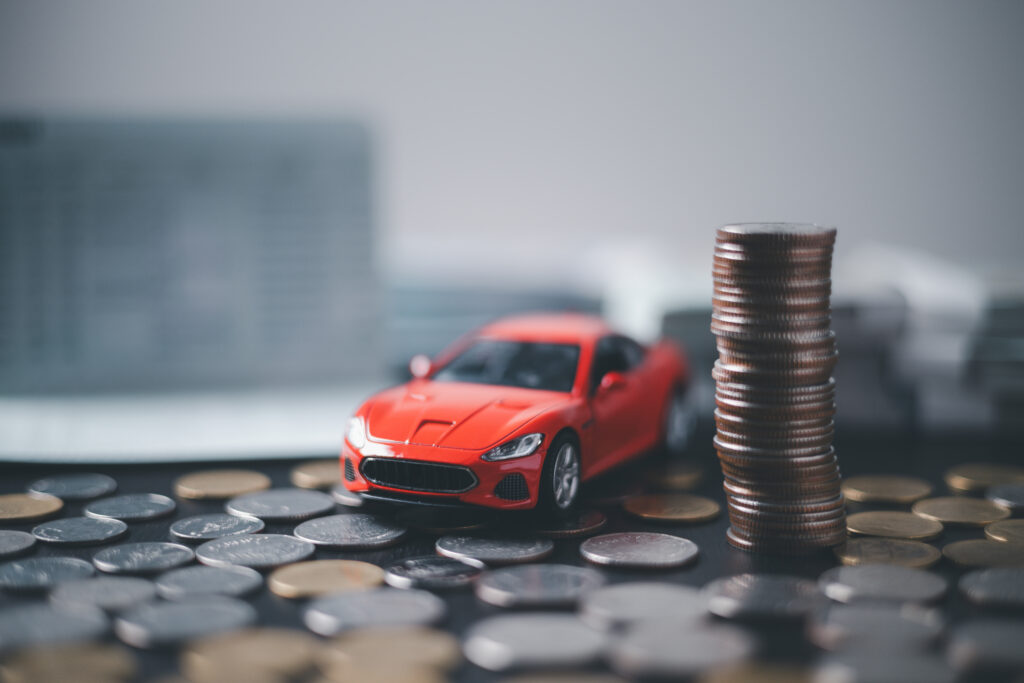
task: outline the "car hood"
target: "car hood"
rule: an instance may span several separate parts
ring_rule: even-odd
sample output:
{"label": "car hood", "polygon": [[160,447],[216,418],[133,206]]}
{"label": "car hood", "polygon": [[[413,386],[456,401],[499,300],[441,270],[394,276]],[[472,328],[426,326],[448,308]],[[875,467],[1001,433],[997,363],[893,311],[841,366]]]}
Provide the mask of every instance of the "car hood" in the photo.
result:
{"label": "car hood", "polygon": [[568,399],[568,394],[511,387],[454,382],[438,382],[426,380],[415,380],[408,384],[385,391],[374,397],[366,414],[367,432],[371,440],[465,449],[480,450],[497,444],[516,429],[546,410],[564,404]]}

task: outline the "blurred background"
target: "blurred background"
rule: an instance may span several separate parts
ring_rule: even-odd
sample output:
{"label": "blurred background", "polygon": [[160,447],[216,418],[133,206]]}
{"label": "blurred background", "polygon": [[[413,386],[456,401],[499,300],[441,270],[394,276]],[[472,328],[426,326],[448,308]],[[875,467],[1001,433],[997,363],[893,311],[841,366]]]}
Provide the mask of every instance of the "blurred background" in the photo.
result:
{"label": "blurred background", "polygon": [[1014,0],[865,2],[606,2],[280,2],[0,1],[0,458],[90,460],[248,456],[335,452],[348,410],[373,389],[399,379],[414,352],[434,353],[462,333],[505,312],[540,309],[597,311],[643,341],[667,333],[690,349],[706,413],[711,407],[710,265],[715,226],[734,221],[806,221],[838,226],[834,296],[841,428],[1020,432],[1024,401],[1024,78],[1024,5]]}

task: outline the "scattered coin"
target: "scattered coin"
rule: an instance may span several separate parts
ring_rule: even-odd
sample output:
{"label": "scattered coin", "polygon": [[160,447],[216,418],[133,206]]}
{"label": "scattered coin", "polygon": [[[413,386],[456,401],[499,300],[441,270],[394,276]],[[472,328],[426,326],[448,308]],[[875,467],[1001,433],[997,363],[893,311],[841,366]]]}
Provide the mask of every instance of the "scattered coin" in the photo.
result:
{"label": "scattered coin", "polygon": [[330,489],[330,493],[333,499],[339,504],[349,507],[361,507],[363,504],[363,499],[359,494],[348,490],[344,484],[337,484]]}
{"label": "scattered coin", "polygon": [[912,513],[899,511],[868,511],[848,515],[847,520],[847,527],[850,534],[919,540],[925,540],[937,537],[944,530],[941,522],[916,515]]}
{"label": "scattered coin", "polygon": [[119,520],[106,518],[72,517],[45,522],[33,528],[32,535],[38,540],[57,545],[84,545],[99,544],[111,541],[124,536],[128,530],[127,524]]}
{"label": "scattered coin", "polygon": [[944,596],[948,589],[948,581],[936,574],[922,570],[893,565],[879,564],[839,567],[831,568],[820,575],[818,583],[823,593],[831,599],[840,602],[852,602],[862,600],[879,600],[905,602],[933,602]]}
{"label": "scattered coin", "polygon": [[62,582],[85,578],[93,575],[95,570],[91,564],[83,560],[66,557],[35,557],[15,560],[0,565],[0,588],[10,591],[26,592],[47,590]]}
{"label": "scattered coin", "polygon": [[1024,545],[1024,519],[1013,519],[1011,520],[1004,520],[990,524],[985,527],[985,535],[991,540],[1019,545]]}
{"label": "scattered coin", "polygon": [[59,498],[45,494],[34,494],[14,493],[12,494],[0,494],[0,521],[14,522],[41,519],[57,513],[63,506],[63,501]]}
{"label": "scattered coin", "polygon": [[259,569],[267,569],[306,559],[314,553],[315,545],[291,536],[278,534],[255,534],[253,535],[229,536],[205,542],[196,549],[196,557],[201,563],[212,566],[230,566],[235,565]]}
{"label": "scattered coin", "polygon": [[181,498],[222,500],[267,489],[271,486],[271,480],[264,474],[253,470],[237,469],[199,471],[187,474],[177,479],[174,485],[174,494]]}
{"label": "scattered coin", "polygon": [[456,532],[478,530],[484,528],[491,520],[493,516],[485,510],[468,510],[453,508],[424,508],[410,507],[398,512],[395,517],[396,522],[404,526],[428,533],[438,535],[451,534]]}
{"label": "scattered coin", "polygon": [[169,570],[191,562],[195,556],[191,549],[180,544],[161,542],[138,542],[119,545],[99,551],[93,557],[93,564],[103,572],[118,574],[153,573]]}
{"label": "scattered coin", "polygon": [[926,518],[938,521],[946,525],[967,526],[981,526],[1004,519],[1010,516],[1010,510],[988,500],[971,498],[960,496],[951,496],[926,499],[919,501],[912,506],[913,513]]}
{"label": "scattered coin", "polygon": [[299,521],[325,514],[334,510],[335,504],[331,497],[321,492],[297,488],[280,488],[245,494],[231,499],[226,505],[227,512],[238,516],[258,518],[266,522],[276,522]]}
{"label": "scattered coin", "polygon": [[754,653],[754,641],[741,630],[727,625],[711,625],[700,628],[669,622],[654,621],[639,623],[630,628],[622,638],[611,645],[610,662],[615,671],[627,677],[676,678],[687,677],[708,669],[737,663],[747,659]]}
{"label": "scattered coin", "polygon": [[318,545],[344,549],[365,549],[389,546],[398,542],[408,533],[406,528],[373,515],[361,513],[349,513],[316,518],[299,524],[293,532],[296,537]]}
{"label": "scattered coin", "polygon": [[674,463],[669,466],[650,471],[645,478],[648,484],[660,490],[671,491],[689,491],[696,487],[703,475],[703,469],[691,463]]}
{"label": "scattered coin", "polygon": [[697,545],[688,539],[661,533],[641,532],[622,532],[596,536],[585,540],[580,546],[580,552],[583,558],[596,564],[620,567],[645,568],[670,568],[682,566],[694,561],[697,557],[699,551]]}
{"label": "scattered coin", "polygon": [[628,683],[625,679],[615,675],[585,671],[570,672],[533,673],[503,678],[501,683]]}
{"label": "scattered coin", "polygon": [[959,492],[970,492],[981,491],[997,484],[1012,483],[1024,483],[1024,468],[1018,466],[986,463],[968,463],[949,469],[945,475],[945,480],[950,489]]}
{"label": "scattered coin", "polygon": [[111,683],[134,679],[138,666],[135,656],[123,646],[95,643],[87,644],[68,643],[64,644],[36,646],[20,650],[0,665],[0,679],[8,683],[57,683],[65,681],[103,681]]}
{"label": "scattered coin", "polygon": [[708,498],[686,494],[646,494],[627,499],[622,507],[631,514],[644,519],[653,521],[679,523],[698,523],[713,520],[721,511],[718,503]]}
{"label": "scattered coin", "polygon": [[1020,568],[1000,568],[977,570],[965,574],[959,581],[959,589],[970,601],[980,605],[986,606],[1024,609],[1024,567]]}
{"label": "scattered coin", "polygon": [[794,576],[749,573],[716,579],[704,587],[708,611],[718,616],[733,619],[783,619],[802,618],[821,603],[822,595],[813,581]]}
{"label": "scattered coin", "polygon": [[100,638],[108,631],[109,625],[106,615],[99,609],[85,607],[72,610],[60,609],[48,604],[26,604],[13,606],[0,611],[0,652],[5,652],[30,645],[92,640]]}
{"label": "scattered coin", "polygon": [[8,530],[0,530],[0,559],[6,559],[16,557],[27,553],[35,545],[36,541],[35,537],[28,533],[22,531]]}
{"label": "scattered coin", "polygon": [[525,563],[543,559],[554,551],[554,543],[549,539],[525,539],[469,536],[441,536],[434,545],[439,554],[459,560],[468,559],[480,561],[488,565],[495,565]]}
{"label": "scattered coin", "polygon": [[440,621],[448,611],[445,602],[431,593],[420,590],[401,590],[393,588],[379,588],[374,590],[344,593],[318,598],[312,601],[303,614],[305,624],[313,632],[327,636],[335,635],[349,629],[369,627],[429,625]]}
{"label": "scattered coin", "polygon": [[669,620],[676,622],[689,621],[696,624],[706,619],[708,615],[705,597],[701,592],[688,586],[661,582],[631,582],[606,586],[584,595],[580,603],[580,617],[591,626],[606,630],[616,630],[642,621]]}
{"label": "scattered coin", "polygon": [[1020,483],[1006,484],[996,485],[988,488],[985,495],[987,499],[1000,506],[1008,509],[1014,512],[1019,512],[1024,510],[1024,482]]}
{"label": "scattered coin", "polygon": [[314,560],[291,564],[274,570],[268,578],[268,586],[274,594],[287,598],[306,598],[351,591],[362,591],[378,587],[383,581],[383,570],[375,565],[365,562],[349,560]]}
{"label": "scattered coin", "polygon": [[150,648],[173,645],[217,633],[241,628],[255,622],[257,615],[255,609],[243,601],[221,596],[203,596],[205,597],[175,602],[157,602],[145,604],[123,614],[116,619],[114,629],[117,636],[127,644],[141,648]]}
{"label": "scattered coin", "polygon": [[845,565],[852,566],[866,564],[889,564],[921,569],[934,565],[941,557],[941,553],[937,548],[923,542],[892,538],[870,537],[850,538],[844,545],[836,547],[834,551],[839,560]]}
{"label": "scattered coin", "polygon": [[109,476],[95,473],[69,473],[44,478],[31,483],[28,487],[29,493],[46,494],[55,496],[63,500],[87,500],[110,494],[116,490],[117,482]]}
{"label": "scattered coin", "polygon": [[1024,641],[1024,620],[1014,619],[977,619],[959,624],[952,632],[947,651],[951,663],[957,670],[994,670],[1007,671],[1018,670],[1024,667],[1024,650],[1021,646]]}
{"label": "scattered coin", "polygon": [[602,633],[587,626],[575,616],[562,614],[524,613],[484,619],[473,625],[465,635],[463,651],[467,659],[478,666],[491,671],[502,671],[521,668],[559,668],[573,666],[584,666],[598,659],[606,645],[606,638]]}
{"label": "scattered coin", "polygon": [[386,568],[384,579],[387,584],[397,588],[422,588],[432,590],[449,590],[466,586],[473,582],[481,573],[485,565],[481,562],[468,558],[459,560],[443,556],[433,555],[406,558],[395,563]]}
{"label": "scattered coin", "polygon": [[407,627],[380,627],[360,629],[349,631],[331,641],[321,652],[319,665],[332,680],[356,680],[346,674],[353,663],[372,665],[383,661],[400,668],[426,669],[441,672],[452,671],[461,661],[461,648],[458,640],[446,632],[431,628]]}
{"label": "scattered coin", "polygon": [[118,612],[148,601],[156,597],[156,588],[152,582],[138,577],[116,576],[97,576],[90,578],[65,582],[57,585],[50,594],[50,601],[57,607],[77,608],[82,606],[99,608],[108,612]]}
{"label": "scattered coin", "polygon": [[939,611],[917,605],[900,605],[889,603],[862,603],[849,605],[833,605],[811,613],[807,629],[809,639],[816,645],[827,650],[856,649],[866,650],[873,649],[909,651],[926,649],[939,639],[944,629],[944,622]]}
{"label": "scattered coin", "polygon": [[173,500],[164,495],[151,493],[142,494],[128,494],[97,500],[85,506],[84,511],[86,516],[97,518],[112,518],[127,522],[147,520],[165,516],[174,512],[176,505]]}
{"label": "scattered coin", "polygon": [[214,513],[188,517],[175,521],[170,527],[170,534],[174,537],[181,540],[191,542],[210,540],[228,536],[258,533],[265,528],[264,521],[254,518],[240,517],[224,513]]}
{"label": "scattered coin", "polygon": [[815,681],[814,674],[811,670],[795,666],[764,662],[749,662],[715,668],[703,674],[696,679],[696,683],[811,683]]}
{"label": "scattered coin", "polygon": [[291,470],[290,479],[293,484],[298,487],[312,489],[328,489],[333,486],[341,484],[341,467],[338,457],[327,460],[318,460],[305,462],[296,466]]}
{"label": "scattered coin", "polygon": [[1024,567],[1024,546],[987,539],[974,539],[954,542],[943,547],[943,555],[948,559],[961,566],[982,568],[987,567]]}
{"label": "scattered coin", "polygon": [[842,491],[849,500],[862,502],[902,504],[909,504],[926,497],[932,492],[933,488],[931,484],[921,478],[893,475],[865,475],[844,478],[842,485]]}
{"label": "scattered coin", "polygon": [[251,628],[238,631],[214,635],[190,643],[183,651],[180,660],[181,671],[194,683],[219,683],[225,680],[241,680],[270,678],[292,680],[300,678],[312,669],[321,646],[315,638],[307,633],[293,629],[271,628]]}
{"label": "scattered coin", "polygon": [[221,595],[231,597],[240,597],[253,592],[263,585],[263,578],[260,573],[247,567],[237,566],[214,567],[202,565],[178,568],[163,574],[156,580],[156,589],[162,598],[169,600],[179,600],[210,595]]}
{"label": "scattered coin", "polygon": [[814,672],[814,683],[920,683],[924,681],[931,683],[954,683],[960,679],[943,657],[930,653],[898,652],[884,649],[878,650],[859,649],[830,656],[819,662]]}
{"label": "scattered coin", "polygon": [[475,583],[475,594],[481,601],[501,607],[520,608],[569,607],[575,605],[586,594],[604,585],[605,579],[601,573],[593,569],[561,564],[528,564],[492,570],[484,573]]}
{"label": "scattered coin", "polygon": [[595,533],[606,525],[607,519],[605,515],[597,510],[585,510],[566,516],[546,516],[535,521],[531,526],[531,531],[540,536],[551,538],[566,538],[586,536]]}

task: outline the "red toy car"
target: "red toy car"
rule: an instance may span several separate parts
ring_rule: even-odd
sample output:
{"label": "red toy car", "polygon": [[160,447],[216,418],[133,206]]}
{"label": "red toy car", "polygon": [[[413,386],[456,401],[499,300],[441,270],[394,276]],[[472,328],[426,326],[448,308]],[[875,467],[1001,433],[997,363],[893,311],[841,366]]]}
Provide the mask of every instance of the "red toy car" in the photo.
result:
{"label": "red toy car", "polygon": [[581,482],[661,444],[671,453],[683,450],[691,430],[693,415],[687,393],[690,376],[687,362],[678,347],[663,341],[647,348],[611,330],[600,318],[575,314],[541,314],[501,319],[458,341],[433,361],[419,355],[411,364],[414,380],[374,395],[359,408],[349,423],[341,456],[346,487],[369,498],[408,502],[463,503],[506,509],[544,508],[554,512],[569,510],[577,500]]}

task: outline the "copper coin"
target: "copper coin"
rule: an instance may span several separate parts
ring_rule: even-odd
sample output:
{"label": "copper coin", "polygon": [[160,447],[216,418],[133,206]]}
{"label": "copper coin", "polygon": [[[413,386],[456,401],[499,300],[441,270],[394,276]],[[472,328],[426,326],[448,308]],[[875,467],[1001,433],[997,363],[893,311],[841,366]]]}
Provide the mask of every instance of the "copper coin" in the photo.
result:
{"label": "copper coin", "polygon": [[950,489],[959,492],[969,492],[980,491],[997,484],[1024,482],[1024,467],[1010,465],[986,463],[968,463],[951,468],[945,474],[945,481]]}
{"label": "copper coin", "polygon": [[0,520],[9,522],[26,521],[41,519],[54,515],[63,508],[63,501],[58,497],[46,494],[29,493],[0,494]]}
{"label": "copper coin", "polygon": [[1024,567],[1024,546],[987,539],[973,539],[954,542],[943,547],[942,553],[948,559],[959,565],[969,567]]}
{"label": "copper coin", "polygon": [[804,555],[817,553],[841,543],[843,538],[826,537],[821,539],[809,537],[789,537],[762,539],[751,538],[729,526],[726,533],[727,541],[734,547],[747,552],[753,552],[784,555]]}
{"label": "copper coin", "polygon": [[860,537],[847,540],[845,544],[835,549],[836,557],[845,565],[852,566],[864,564],[891,564],[913,568],[926,568],[935,564],[942,556],[941,552],[933,546],[922,542],[902,539],[871,537]]}
{"label": "copper coin", "polygon": [[941,522],[916,515],[908,512],[894,511],[868,511],[848,515],[847,520],[848,531],[854,535],[877,536],[891,538],[901,538],[913,540],[925,540],[937,537],[943,532],[943,526]]}
{"label": "copper coin", "polygon": [[652,521],[683,523],[698,523],[713,520],[720,512],[720,505],[711,499],[687,494],[647,494],[630,498],[624,502],[623,507],[630,514]]}
{"label": "copper coin", "polygon": [[366,590],[380,586],[383,582],[384,572],[380,567],[366,562],[350,560],[313,560],[285,565],[273,571],[266,580],[270,590],[277,595],[287,598],[306,598],[335,593]]}
{"label": "copper coin", "polygon": [[182,672],[194,683],[210,683],[223,681],[295,679],[312,670],[321,646],[315,637],[305,632],[294,629],[270,628],[251,628],[200,638],[191,642],[183,651],[180,658]]}
{"label": "copper coin", "polygon": [[189,499],[209,499],[216,500],[232,498],[236,496],[269,488],[271,484],[269,477],[257,471],[241,469],[202,470],[184,475],[175,481],[174,492],[177,497]]}
{"label": "copper coin", "polygon": [[691,463],[673,463],[672,465],[647,472],[645,476],[646,482],[656,489],[670,491],[687,491],[696,487],[703,475],[703,469]]}
{"label": "copper coin", "polygon": [[922,499],[912,506],[913,513],[926,518],[935,520],[947,525],[958,526],[975,526],[979,527],[1008,518],[1011,514],[1009,510],[990,501],[983,499],[977,499],[957,496]]}
{"label": "copper coin", "polygon": [[994,522],[985,527],[985,534],[987,538],[996,541],[1009,543],[1024,546],[1024,519],[1013,519]]}
{"label": "copper coin", "polygon": [[338,457],[325,460],[317,460],[304,462],[297,465],[291,470],[290,479],[293,485],[303,488],[316,489],[328,489],[341,482],[341,465]]}
{"label": "copper coin", "polygon": [[894,475],[864,475],[845,478],[842,485],[844,493],[848,499],[860,502],[867,502],[905,504],[912,503],[929,495],[933,487],[925,480],[913,477]]}

